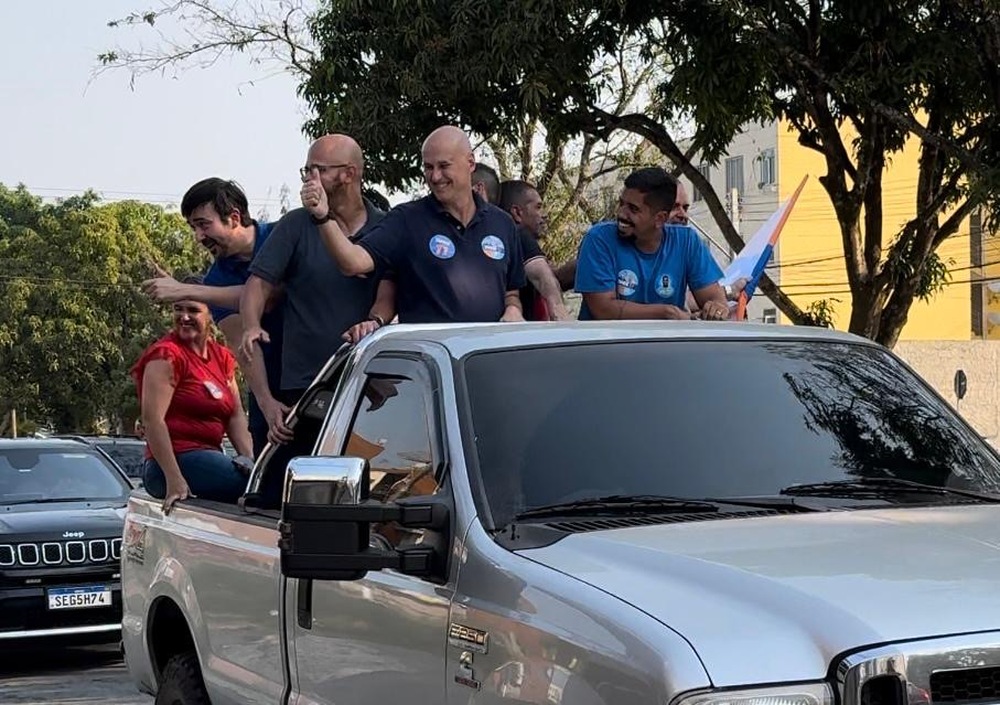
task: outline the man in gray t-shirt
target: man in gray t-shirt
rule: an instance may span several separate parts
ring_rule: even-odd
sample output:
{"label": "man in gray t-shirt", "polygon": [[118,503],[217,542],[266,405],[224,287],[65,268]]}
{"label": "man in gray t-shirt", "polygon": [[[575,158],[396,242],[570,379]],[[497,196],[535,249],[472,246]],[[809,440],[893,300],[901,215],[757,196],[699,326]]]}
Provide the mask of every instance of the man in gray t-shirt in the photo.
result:
{"label": "man in gray t-shirt", "polygon": [[[284,337],[280,386],[284,396],[295,398],[284,403],[294,403],[334,352],[344,343],[342,334],[352,326],[368,317],[375,298],[379,277],[358,278],[343,275],[327,252],[308,211],[301,207],[289,212],[276,224],[271,237],[255,257],[250,267],[251,274],[276,287],[283,286],[285,301]],[[355,236],[355,240],[363,236],[386,215],[366,200],[367,221]]]}
{"label": "man in gray t-shirt", "polygon": [[[304,207],[286,213],[275,226],[268,240],[253,259],[240,302],[244,331],[240,349],[243,356],[251,354],[256,343],[268,341],[267,333],[260,328],[260,318],[268,302],[279,293],[284,297],[284,316],[281,379],[279,397],[287,414],[332,355],[344,342],[346,332],[362,320],[382,320],[380,313],[391,316],[395,291],[391,282],[382,279],[382,272],[374,272],[364,278],[345,276],[326,250],[318,229],[318,221]],[[345,135],[327,135],[315,141],[310,147],[305,166],[300,170],[304,184],[322,186],[331,204],[327,219],[335,219],[355,241],[367,234],[385,215],[362,196],[363,156],[357,142]],[[269,436],[280,442],[289,441],[293,436],[283,422],[284,415],[271,424]]]}

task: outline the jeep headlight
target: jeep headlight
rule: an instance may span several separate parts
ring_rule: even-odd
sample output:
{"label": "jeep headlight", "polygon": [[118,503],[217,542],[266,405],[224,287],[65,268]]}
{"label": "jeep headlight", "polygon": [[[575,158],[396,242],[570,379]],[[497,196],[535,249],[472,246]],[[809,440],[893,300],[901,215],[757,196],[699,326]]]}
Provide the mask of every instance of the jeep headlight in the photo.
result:
{"label": "jeep headlight", "polygon": [[767,687],[756,689],[726,690],[718,690],[694,694],[676,700],[674,705],[833,705],[834,701],[833,692],[827,683],[812,683],[792,686]]}

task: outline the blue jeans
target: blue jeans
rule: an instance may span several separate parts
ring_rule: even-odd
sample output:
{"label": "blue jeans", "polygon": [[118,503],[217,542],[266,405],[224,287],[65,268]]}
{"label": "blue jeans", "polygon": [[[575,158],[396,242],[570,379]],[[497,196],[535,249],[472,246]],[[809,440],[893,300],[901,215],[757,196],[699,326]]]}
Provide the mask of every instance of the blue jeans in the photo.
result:
{"label": "blue jeans", "polygon": [[[224,452],[206,449],[188,451],[177,454],[177,461],[182,474],[192,493],[197,498],[229,503],[235,503],[244,493],[249,480],[235,466],[230,458]],[[164,473],[158,463],[153,459],[147,459],[143,465],[144,489],[155,498],[162,499],[166,496],[166,482]]]}

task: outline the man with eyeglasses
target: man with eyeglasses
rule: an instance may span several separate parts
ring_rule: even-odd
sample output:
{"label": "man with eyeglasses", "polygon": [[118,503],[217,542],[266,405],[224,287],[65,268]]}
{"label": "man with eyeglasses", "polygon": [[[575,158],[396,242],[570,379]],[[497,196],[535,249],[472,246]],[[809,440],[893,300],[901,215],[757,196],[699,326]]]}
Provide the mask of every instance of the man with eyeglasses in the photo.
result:
{"label": "man with eyeglasses", "polygon": [[[303,186],[323,191],[330,206],[322,218],[316,218],[305,208],[294,209],[284,215],[250,266],[250,274],[239,301],[244,327],[240,353],[249,357],[258,343],[266,343],[270,338],[261,325],[266,303],[276,288],[282,287],[285,298],[280,396],[282,402],[290,406],[295,404],[330,357],[343,343],[342,334],[359,321],[369,319],[384,321],[394,310],[392,283],[383,279],[383,270],[377,270],[362,278],[343,275],[326,250],[317,230],[326,221],[336,222],[352,241],[357,241],[381,221],[385,214],[362,195],[363,155],[359,145],[347,135],[332,134],[317,139],[309,148],[306,165],[300,170]],[[283,442],[290,440],[291,434],[282,421],[270,427],[272,439]]]}
{"label": "man with eyeglasses", "polygon": [[340,268],[348,276],[366,276],[387,268],[395,273],[398,319],[403,323],[426,323],[523,321],[519,290],[525,283],[523,259],[513,219],[497,207],[490,204],[473,191],[471,176],[476,164],[468,135],[456,126],[443,126],[430,133],[422,147],[423,171],[430,195],[393,208],[383,222],[359,239],[328,214],[336,207],[324,190],[311,183],[304,186],[301,195],[303,205],[321,222],[319,242],[324,243]]}

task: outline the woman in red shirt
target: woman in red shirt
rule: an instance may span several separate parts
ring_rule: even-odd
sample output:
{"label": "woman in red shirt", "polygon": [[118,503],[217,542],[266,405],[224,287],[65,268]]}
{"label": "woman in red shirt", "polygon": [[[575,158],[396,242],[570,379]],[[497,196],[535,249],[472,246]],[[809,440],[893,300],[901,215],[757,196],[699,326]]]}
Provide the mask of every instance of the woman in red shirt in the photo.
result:
{"label": "woman in red shirt", "polygon": [[[143,488],[151,495],[163,500],[163,511],[168,513],[176,502],[193,496],[224,502],[235,502],[245,491],[247,478],[232,459],[220,450],[223,438],[227,433],[239,456],[252,457],[252,444],[235,377],[236,361],[229,350],[212,339],[210,331],[211,318],[207,305],[193,301],[180,301],[173,304],[173,329],[146,349],[131,371],[136,385],[147,446]],[[197,283],[192,276],[185,283]]]}

